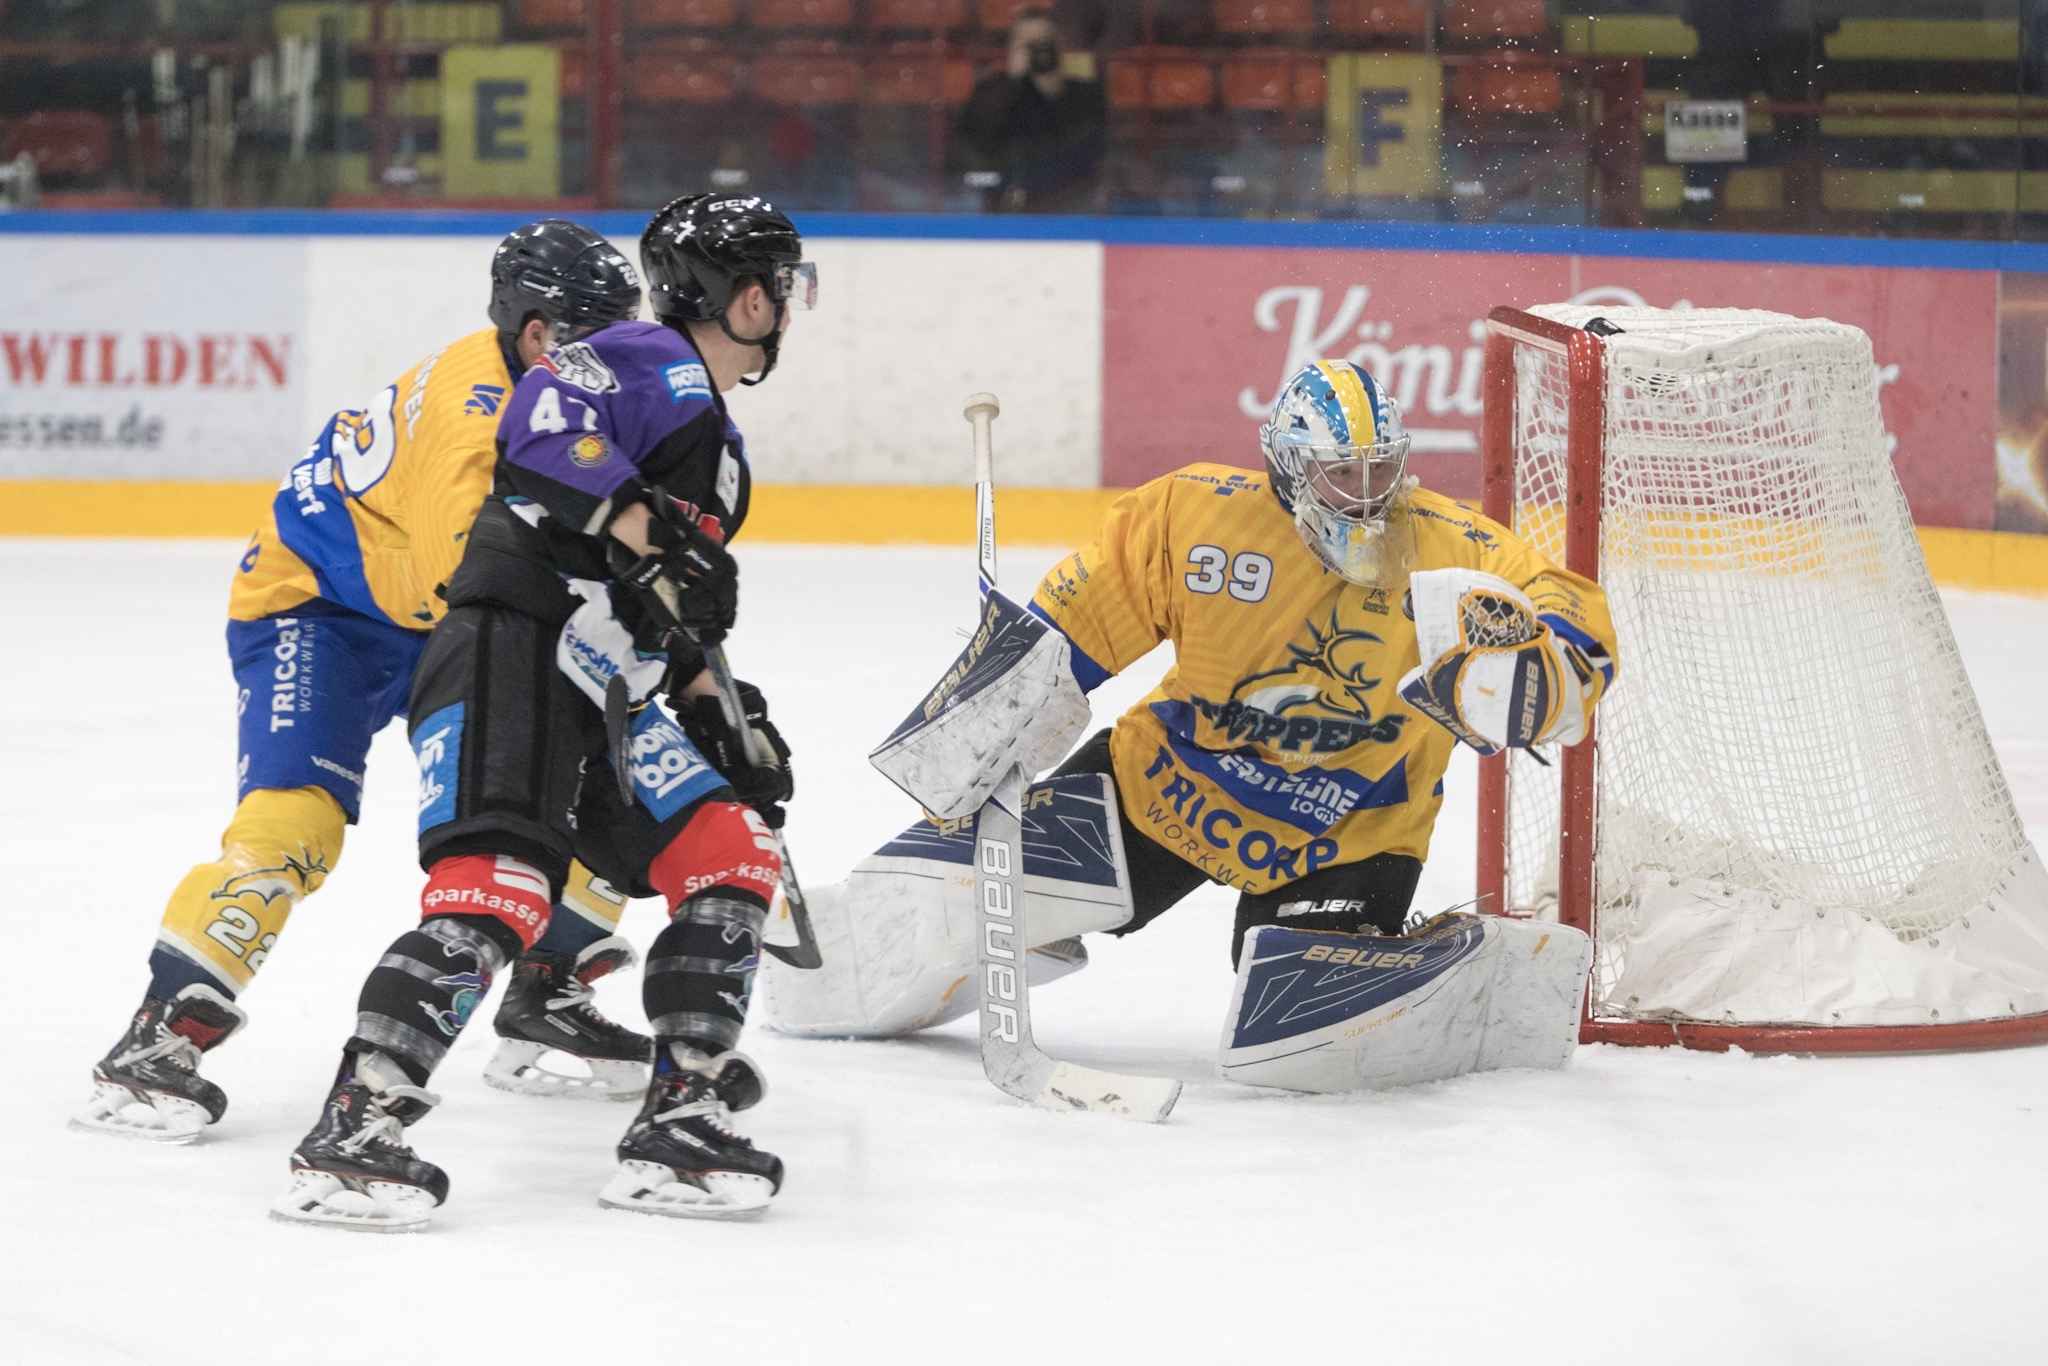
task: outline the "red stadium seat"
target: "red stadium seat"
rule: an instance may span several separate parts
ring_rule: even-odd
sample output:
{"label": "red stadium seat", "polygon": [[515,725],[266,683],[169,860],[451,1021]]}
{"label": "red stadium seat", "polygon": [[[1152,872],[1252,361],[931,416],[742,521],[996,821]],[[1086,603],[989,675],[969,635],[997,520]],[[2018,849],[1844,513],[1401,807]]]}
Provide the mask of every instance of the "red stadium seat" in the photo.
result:
{"label": "red stadium seat", "polygon": [[738,84],[735,62],[726,51],[709,46],[629,50],[624,69],[625,88],[628,99],[641,102],[716,105],[730,101],[737,94]]}
{"label": "red stadium seat", "polygon": [[1450,104],[1464,114],[1481,117],[1516,115],[1550,115],[1560,110],[1563,98],[1561,74],[1555,67],[1492,63],[1456,68],[1450,76]]}
{"label": "red stadium seat", "polygon": [[1321,57],[1281,53],[1234,56],[1223,62],[1222,70],[1223,103],[1231,109],[1267,112],[1320,111],[1325,106],[1326,70]]}
{"label": "red stadium seat", "polygon": [[1214,22],[1218,33],[1257,36],[1284,34],[1306,37],[1314,28],[1315,10],[1313,0],[1214,0]]}
{"label": "red stadium seat", "polygon": [[1107,95],[1110,105],[1115,108],[1179,112],[1208,109],[1214,101],[1216,84],[1214,67],[1194,54],[1172,49],[1136,49],[1108,61]]}
{"label": "red stadium seat", "polygon": [[861,86],[860,66],[854,57],[833,53],[784,52],[766,54],[757,60],[754,70],[754,89],[763,99],[776,104],[803,106],[845,105],[856,102]]}
{"label": "red stadium seat", "polygon": [[4,147],[0,147],[0,160],[11,160],[24,151],[35,161],[38,178],[46,182],[56,178],[84,180],[106,173],[112,165],[113,125],[108,117],[88,110],[40,111],[13,121],[7,130]]}
{"label": "red stadium seat", "polygon": [[1426,37],[1431,27],[1431,0],[1329,0],[1329,24],[1334,33],[1346,35],[1419,39]]}
{"label": "red stadium seat", "polygon": [[872,29],[945,29],[959,26],[967,22],[968,0],[870,0],[867,9],[867,26]]}
{"label": "red stadium seat", "polygon": [[754,0],[751,7],[753,25],[768,29],[806,29],[846,27],[853,22],[853,0]]}
{"label": "red stadium seat", "polygon": [[631,25],[640,28],[684,27],[689,28],[726,28],[737,22],[738,0],[633,0],[628,12]]}
{"label": "red stadium seat", "polygon": [[978,6],[980,26],[991,34],[1006,34],[1012,24],[1016,11],[1029,5],[1043,5],[1045,0],[981,0]]}
{"label": "red stadium seat", "polygon": [[587,27],[593,14],[592,0],[519,0],[517,8],[518,25],[523,30],[546,30],[583,29]]}
{"label": "red stadium seat", "polygon": [[897,106],[928,106],[937,102],[951,106],[964,104],[970,96],[975,78],[972,63],[963,57],[941,59],[933,56],[927,46],[876,55],[868,61],[863,93],[869,104]]}
{"label": "red stadium seat", "polygon": [[1448,41],[1465,43],[1546,37],[1551,30],[1544,0],[1448,0],[1443,17],[1443,34]]}

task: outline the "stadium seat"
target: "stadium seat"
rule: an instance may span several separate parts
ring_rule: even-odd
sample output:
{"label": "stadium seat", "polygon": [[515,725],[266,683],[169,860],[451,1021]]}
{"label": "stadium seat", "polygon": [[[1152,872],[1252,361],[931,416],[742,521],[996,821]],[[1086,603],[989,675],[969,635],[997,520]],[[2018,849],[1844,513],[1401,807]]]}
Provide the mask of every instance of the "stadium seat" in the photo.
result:
{"label": "stadium seat", "polygon": [[1029,5],[1043,4],[1043,0],[979,0],[978,8],[979,20],[982,29],[993,35],[1005,35],[1011,26],[1016,11]]}
{"label": "stadium seat", "polygon": [[39,111],[13,121],[7,129],[5,145],[0,147],[0,160],[10,160],[25,151],[36,162],[38,178],[46,183],[56,179],[85,180],[107,173],[112,164],[113,124],[106,115],[84,110]]}
{"label": "stadium seat", "polygon": [[751,7],[753,25],[766,29],[810,29],[847,27],[853,22],[853,0],[753,0]]}
{"label": "stadium seat", "polygon": [[1108,61],[1107,97],[1110,107],[1118,109],[1146,109],[1163,112],[1185,112],[1209,109],[1215,98],[1216,83],[1214,68],[1195,54],[1173,49],[1133,49]]}
{"label": "stadium seat", "polygon": [[520,0],[517,8],[519,27],[524,30],[546,30],[583,29],[588,25],[593,13],[591,0]]}
{"label": "stadium seat", "polygon": [[1223,35],[1266,37],[1283,34],[1304,39],[1314,28],[1315,10],[1313,0],[1214,0],[1214,22],[1216,30]]}
{"label": "stadium seat", "polygon": [[727,28],[736,22],[738,9],[737,0],[633,0],[628,12],[630,25],[637,28]]}
{"label": "stadium seat", "polygon": [[1551,29],[1544,0],[1448,0],[1444,9],[1442,32],[1447,41],[1464,44],[1489,43],[1546,37]]}
{"label": "stadium seat", "polygon": [[734,98],[738,85],[735,62],[729,54],[716,46],[699,46],[633,50],[625,61],[625,88],[628,99],[639,102],[708,105],[724,104]]}
{"label": "stadium seat", "polygon": [[867,9],[867,27],[876,30],[926,30],[955,28],[966,23],[968,15],[968,0],[870,0]]}
{"label": "stadium seat", "polygon": [[1223,104],[1234,110],[1274,112],[1322,111],[1326,96],[1326,70],[1324,62],[1316,55],[1283,53],[1242,55],[1229,58],[1222,65]]}
{"label": "stadium seat", "polygon": [[1560,71],[1551,66],[1521,65],[1505,62],[1486,62],[1454,69],[1450,77],[1450,105],[1461,113],[1477,117],[1536,115],[1554,114],[1561,108],[1563,95]]}
{"label": "stadium seat", "polygon": [[1420,40],[1428,35],[1431,23],[1431,0],[1329,0],[1329,27],[1334,34],[1350,36]]}
{"label": "stadium seat", "polygon": [[937,58],[932,55],[927,44],[908,49],[877,54],[867,64],[863,89],[864,97],[869,104],[895,106],[927,106],[937,103],[953,106],[965,104],[973,88],[974,74],[972,63],[963,57]]}
{"label": "stadium seat", "polygon": [[757,59],[752,80],[755,92],[770,104],[806,106],[850,105],[857,100],[861,87],[861,70],[856,58],[839,53],[823,52],[772,52]]}

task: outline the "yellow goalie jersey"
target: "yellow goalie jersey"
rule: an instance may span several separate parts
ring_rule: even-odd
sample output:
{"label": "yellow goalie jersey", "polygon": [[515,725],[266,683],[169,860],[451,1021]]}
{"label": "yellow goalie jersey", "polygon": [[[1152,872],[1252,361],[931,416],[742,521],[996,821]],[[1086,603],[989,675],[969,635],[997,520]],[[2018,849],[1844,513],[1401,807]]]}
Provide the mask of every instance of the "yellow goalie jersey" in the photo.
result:
{"label": "yellow goalie jersey", "polygon": [[1502,527],[1443,496],[1417,487],[1386,533],[1408,548],[1406,564],[1381,587],[1362,587],[1324,570],[1260,475],[1205,463],[1162,476],[1116,501],[1096,542],[1063,560],[1041,581],[1032,606],[1072,641],[1076,676],[1087,689],[1171,639],[1177,660],[1156,689],[1115,723],[1111,746],[1115,780],[1130,822],[1223,885],[1258,894],[1322,868],[1389,852],[1425,859],[1455,738],[1400,698],[1397,681],[1420,662],[1414,625],[1407,613],[1407,572],[1456,567],[1484,570],[1523,589],[1546,624],[1612,671],[1613,631],[1604,596],[1591,581],[1553,565]]}
{"label": "yellow goalie jersey", "polygon": [[274,497],[271,518],[250,540],[231,591],[229,617],[244,621],[292,611],[317,597],[378,620],[425,632],[446,612],[438,593],[459,562],[468,532],[492,483],[498,415],[514,384],[494,328],[464,337],[418,363],[374,397],[365,409],[337,412],[288,474]]}

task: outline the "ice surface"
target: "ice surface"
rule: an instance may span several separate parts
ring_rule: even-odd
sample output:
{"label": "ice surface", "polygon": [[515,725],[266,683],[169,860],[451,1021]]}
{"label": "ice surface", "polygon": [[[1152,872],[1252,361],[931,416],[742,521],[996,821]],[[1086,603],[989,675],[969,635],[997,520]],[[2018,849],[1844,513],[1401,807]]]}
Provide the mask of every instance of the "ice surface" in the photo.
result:
{"label": "ice surface", "polygon": [[[1042,1041],[1081,1062],[1183,1076],[1189,1090],[1164,1127],[1037,1112],[1005,1099],[982,1080],[967,1022],[910,1043],[860,1044],[748,1038],[772,1081],[751,1130],[789,1163],[787,1193],[759,1226],[693,1224],[604,1212],[594,1202],[629,1107],[525,1100],[483,1087],[490,1006],[435,1080],[447,1103],[414,1136],[453,1175],[453,1199],[426,1235],[383,1238],[277,1226],[263,1216],[329,1078],[360,981],[382,946],[417,914],[410,756],[395,728],[375,750],[365,813],[329,886],[301,909],[245,1002],[252,1024],[208,1064],[233,1101],[225,1121],[185,1150],[73,1134],[62,1124],[137,997],[161,901],[188,865],[210,854],[232,803],[233,701],[220,627],[234,544],[0,541],[7,648],[0,669],[0,942],[8,964],[0,1206],[0,1362],[585,1362],[592,1363],[1210,1362],[2022,1363],[2048,1362],[2048,1050],[1898,1059],[1790,1060],[1585,1048],[1565,1074],[1497,1074],[1358,1098],[1294,1098],[1225,1085],[1210,1076],[1228,985],[1229,895],[1207,890],[1131,941],[1095,943],[1093,967],[1034,1003]],[[806,881],[826,883],[907,819],[902,800],[862,759],[953,656],[973,605],[970,552],[759,547],[743,553],[746,625],[729,649],[739,674],[761,682],[796,753],[792,848]],[[2048,601],[1950,595],[1960,642],[2033,840],[2048,848]],[[1458,903],[1471,895],[1471,771],[1458,766],[1420,901]],[[1015,551],[1005,581],[1020,593],[1052,554]],[[637,985],[606,983],[607,1006],[638,1019]],[[1102,695],[1102,722],[1143,689],[1119,679]],[[624,930],[644,947],[659,912],[636,905]]]}

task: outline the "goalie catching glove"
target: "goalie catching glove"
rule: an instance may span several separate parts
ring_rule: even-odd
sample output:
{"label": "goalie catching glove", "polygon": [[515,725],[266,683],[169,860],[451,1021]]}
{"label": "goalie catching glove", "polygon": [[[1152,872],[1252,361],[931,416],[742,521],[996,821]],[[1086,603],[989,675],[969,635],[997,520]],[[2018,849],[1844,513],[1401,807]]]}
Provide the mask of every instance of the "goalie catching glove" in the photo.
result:
{"label": "goalie catching glove", "polygon": [[727,781],[738,800],[753,808],[771,829],[781,829],[786,818],[783,806],[793,795],[793,778],[789,765],[790,749],[769,717],[761,690],[748,682],[734,680],[747,726],[761,738],[760,749],[773,757],[757,765],[749,759],[745,737],[728,725],[719,696],[672,694],[670,700],[686,736]]}
{"label": "goalie catching glove", "polygon": [[1482,755],[1554,742],[1570,746],[1585,737],[1591,711],[1604,688],[1605,678],[1580,649],[1540,620],[1531,601],[1509,582],[1479,570],[1453,568],[1415,572],[1409,583],[1421,666],[1406,673],[1397,685],[1404,700]]}
{"label": "goalie catching glove", "polygon": [[649,489],[644,499],[651,512],[646,534],[653,550],[638,557],[616,539],[607,544],[608,567],[619,582],[634,592],[652,617],[667,630],[685,632],[703,646],[721,642],[736,620],[738,567],[724,546],[715,519],[708,531],[700,522],[696,509],[656,489]]}

